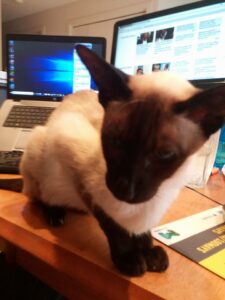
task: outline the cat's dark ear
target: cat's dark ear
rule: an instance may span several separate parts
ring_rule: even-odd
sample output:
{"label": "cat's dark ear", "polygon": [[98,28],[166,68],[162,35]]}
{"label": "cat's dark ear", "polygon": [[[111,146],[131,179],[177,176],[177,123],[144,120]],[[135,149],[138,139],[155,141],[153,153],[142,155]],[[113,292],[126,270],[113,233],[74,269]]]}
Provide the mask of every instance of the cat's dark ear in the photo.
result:
{"label": "cat's dark ear", "polygon": [[183,102],[179,102],[175,104],[174,109],[175,113],[183,114],[194,122],[199,124],[207,138],[214,133],[225,124],[225,85],[213,88],[203,91],[201,91],[188,100]]}
{"label": "cat's dark ear", "polygon": [[105,107],[107,106],[108,102],[113,100],[120,101],[125,101],[129,100],[131,93],[130,89],[129,89],[127,84],[129,79],[129,76],[121,71],[115,68],[109,64],[93,52],[84,46],[80,45],[77,45],[76,48],[78,54],[84,64],[85,64],[94,80],[99,89],[99,97],[101,104]]}

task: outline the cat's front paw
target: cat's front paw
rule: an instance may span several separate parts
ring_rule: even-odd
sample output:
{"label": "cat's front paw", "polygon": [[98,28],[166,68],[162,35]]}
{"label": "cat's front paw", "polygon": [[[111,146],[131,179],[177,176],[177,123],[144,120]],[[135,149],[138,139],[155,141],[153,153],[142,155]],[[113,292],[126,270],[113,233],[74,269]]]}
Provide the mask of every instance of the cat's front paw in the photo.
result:
{"label": "cat's front paw", "polygon": [[153,246],[155,247],[149,248],[143,253],[134,252],[132,251],[125,254],[121,256],[114,258],[113,259],[115,265],[119,271],[125,275],[130,276],[139,276],[143,275],[146,271],[153,272],[161,272],[165,271],[168,267],[169,263],[169,260],[166,252],[162,247],[158,246]]}
{"label": "cat's front paw", "polygon": [[47,221],[50,226],[54,227],[58,227],[64,225],[65,221],[65,212],[60,210],[56,210],[56,212],[54,209],[54,211],[48,214],[47,217]]}
{"label": "cat's front paw", "polygon": [[148,269],[145,258],[141,255],[139,255],[132,253],[127,253],[122,256],[120,256],[112,259],[117,269],[123,274],[127,276],[140,276],[144,274],[147,270]]}
{"label": "cat's front paw", "polygon": [[161,272],[165,271],[168,267],[169,265],[169,261],[168,256],[166,252],[162,247],[158,246],[154,246],[148,250],[145,256],[147,267],[148,271],[153,272]]}
{"label": "cat's front paw", "polygon": [[54,206],[50,206],[42,202],[38,203],[41,205],[43,212],[47,220],[48,225],[52,226],[53,227],[57,227],[63,225],[64,225],[65,221],[65,217],[66,211],[64,207]]}

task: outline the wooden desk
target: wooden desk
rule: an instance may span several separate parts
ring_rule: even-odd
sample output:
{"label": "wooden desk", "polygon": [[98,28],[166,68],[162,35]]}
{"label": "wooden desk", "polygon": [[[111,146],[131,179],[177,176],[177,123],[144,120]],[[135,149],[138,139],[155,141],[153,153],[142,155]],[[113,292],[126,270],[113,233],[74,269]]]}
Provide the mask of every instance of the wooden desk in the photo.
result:
{"label": "wooden desk", "polygon": [[206,185],[202,188],[196,189],[196,191],[207,197],[212,200],[223,205],[225,205],[225,176],[224,176],[221,174],[211,175]]}
{"label": "wooden desk", "polygon": [[[87,215],[78,215],[72,212],[68,213],[65,226],[58,228],[52,228],[48,227],[38,207],[28,202],[25,196],[21,194],[0,190],[0,235],[14,247],[14,260],[25,269],[32,273],[70,299],[89,300],[126,300],[130,299],[134,300],[161,299],[177,300],[188,299],[209,300],[213,299],[223,300],[225,296],[225,287],[224,280],[207,270],[165,246],[170,259],[170,268],[164,273],[146,273],[142,278],[127,278],[119,274],[112,265],[107,242],[95,219]],[[170,208],[161,223],[163,223],[184,217],[215,206],[216,204],[205,197],[192,190],[185,188],[179,197]]]}

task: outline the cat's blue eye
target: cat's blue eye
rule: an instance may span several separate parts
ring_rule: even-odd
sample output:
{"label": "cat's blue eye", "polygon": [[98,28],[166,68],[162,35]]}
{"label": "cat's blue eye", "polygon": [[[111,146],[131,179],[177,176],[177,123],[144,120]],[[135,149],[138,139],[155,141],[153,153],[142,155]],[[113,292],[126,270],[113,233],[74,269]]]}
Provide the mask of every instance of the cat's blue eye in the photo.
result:
{"label": "cat's blue eye", "polygon": [[146,158],[144,163],[146,164],[144,165],[146,169],[149,168],[150,168],[151,164],[151,159],[150,158]]}
{"label": "cat's blue eye", "polygon": [[174,159],[175,157],[176,159],[176,152],[172,149],[158,149],[156,152],[156,154],[157,158],[163,161],[170,161]]}

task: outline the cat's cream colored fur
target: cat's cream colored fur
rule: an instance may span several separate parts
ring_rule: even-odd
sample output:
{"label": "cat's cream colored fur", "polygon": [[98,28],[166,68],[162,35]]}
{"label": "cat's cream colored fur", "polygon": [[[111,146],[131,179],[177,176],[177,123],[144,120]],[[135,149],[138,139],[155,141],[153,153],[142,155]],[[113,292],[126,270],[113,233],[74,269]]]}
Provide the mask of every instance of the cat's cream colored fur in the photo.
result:
{"label": "cat's cream colored fur", "polygon": [[[95,92],[87,91],[83,91],[70,96],[67,96],[51,116],[46,126],[40,126],[36,127],[32,134],[21,162],[20,169],[24,179],[24,185],[23,192],[31,198],[40,200],[51,205],[59,205],[77,208],[87,210],[77,191],[78,180],[84,182],[88,182],[88,188],[93,185],[101,183],[105,172],[105,164],[101,150],[100,141],[100,128],[102,123],[103,113],[103,108],[98,102],[97,96]],[[98,178],[101,173],[101,179]]]}
{"label": "cat's cream colored fur", "polygon": [[[116,222],[131,233],[140,234],[149,230],[156,225],[170,204],[176,197],[181,187],[187,182],[190,158],[179,168],[173,176],[162,183],[154,197],[146,202],[138,204],[131,204],[117,200],[108,189],[105,182],[106,166],[102,151],[101,140],[101,128],[104,112],[102,106],[99,104],[97,94],[91,91],[81,91],[66,97],[54,112],[45,126],[39,126],[34,130],[21,162],[20,170],[24,178],[24,185],[23,192],[31,199],[41,200],[47,204],[63,206],[81,209],[86,211],[91,209],[91,205],[87,207],[82,198],[86,191],[91,197],[91,202],[98,205]],[[187,95],[187,98],[195,92],[195,88],[185,81],[176,81],[176,77],[170,86],[157,86],[154,92],[158,91],[176,95]],[[137,97],[144,89],[149,90],[149,86],[156,84],[159,74],[143,77],[141,83],[143,87],[139,88],[140,78],[135,76],[130,83],[131,87],[136,90]],[[171,81],[171,75],[161,73],[162,81]]]}
{"label": "cat's cream colored fur", "polygon": [[134,97],[139,98],[139,97],[143,98],[145,96],[161,96],[162,100],[165,101],[175,100],[180,101],[185,100],[194,95],[198,90],[198,89],[176,73],[170,72],[164,71],[166,72],[155,72],[148,75],[137,75],[130,77],[129,86],[134,93]]}

